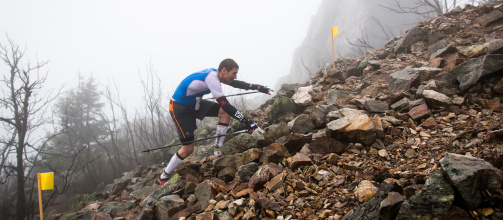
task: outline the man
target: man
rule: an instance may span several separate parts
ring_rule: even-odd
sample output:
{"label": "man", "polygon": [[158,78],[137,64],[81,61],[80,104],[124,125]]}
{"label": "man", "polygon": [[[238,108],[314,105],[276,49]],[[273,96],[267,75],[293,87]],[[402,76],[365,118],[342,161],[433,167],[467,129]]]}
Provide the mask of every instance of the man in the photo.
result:
{"label": "man", "polygon": [[[219,65],[218,70],[213,68],[203,70],[192,74],[185,78],[177,88],[170,102],[169,107],[170,115],[175,123],[182,146],[175,155],[173,155],[168,165],[158,179],[157,183],[163,185],[169,180],[170,176],[183,159],[187,158],[194,151],[194,132],[196,129],[196,118],[201,120],[205,117],[219,117],[219,120],[216,131],[216,136],[226,134],[231,117],[236,119],[245,124],[248,131],[253,131],[258,128],[257,124],[243,115],[233,106],[228,102],[222,91],[221,82],[233,87],[246,90],[253,89],[263,93],[270,94],[268,87],[255,84],[251,84],[236,80],[239,67],[235,61],[231,59],[225,59]],[[224,137],[217,137],[214,155],[221,155],[219,148],[223,145]],[[217,101],[217,103],[206,100],[201,100],[202,96],[210,92]]]}

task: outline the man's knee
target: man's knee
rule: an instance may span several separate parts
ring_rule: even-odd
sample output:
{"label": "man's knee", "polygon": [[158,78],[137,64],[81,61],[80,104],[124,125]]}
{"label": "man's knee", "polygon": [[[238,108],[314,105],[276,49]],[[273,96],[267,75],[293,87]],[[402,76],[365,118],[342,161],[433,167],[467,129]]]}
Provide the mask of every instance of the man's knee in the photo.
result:
{"label": "man's knee", "polygon": [[219,118],[228,119],[230,120],[231,116],[227,113],[221,108],[220,108],[218,116]]}

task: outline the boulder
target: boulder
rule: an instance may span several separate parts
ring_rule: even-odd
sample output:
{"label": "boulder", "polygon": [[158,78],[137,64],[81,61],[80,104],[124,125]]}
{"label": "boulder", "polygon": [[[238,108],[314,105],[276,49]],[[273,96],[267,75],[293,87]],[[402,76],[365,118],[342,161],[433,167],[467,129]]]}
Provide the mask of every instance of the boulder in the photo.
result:
{"label": "boulder", "polygon": [[460,53],[469,58],[477,57],[486,52],[487,48],[487,46],[485,45],[473,45],[459,50]]}
{"label": "boulder", "polygon": [[435,51],[431,54],[430,59],[432,59],[445,56],[448,54],[455,53],[457,52],[457,48],[451,45],[449,45],[445,47],[437,50],[438,51]]}
{"label": "boulder", "polygon": [[420,82],[424,82],[434,78],[440,73],[444,70],[440,68],[424,67],[420,67],[422,68],[414,68],[417,72],[418,73]]}
{"label": "boulder", "polygon": [[399,101],[394,103],[391,105],[391,109],[392,109],[397,112],[403,112],[409,109],[410,106],[409,101],[411,101],[407,98],[404,98]]}
{"label": "boulder", "polygon": [[299,133],[306,133],[310,131],[315,128],[315,126],[309,115],[305,114],[300,114],[300,115],[295,118],[295,119],[291,121],[287,124],[289,128],[292,132]]}
{"label": "boulder", "polygon": [[318,128],[324,127],[326,124],[326,117],[328,113],[328,109],[326,105],[317,105],[311,110],[310,115],[315,127]]}
{"label": "boulder", "polygon": [[416,121],[420,121],[423,119],[429,118],[431,116],[431,112],[426,104],[422,104],[411,109],[408,113],[411,118]]}
{"label": "boulder", "polygon": [[364,180],[360,182],[355,190],[355,195],[360,202],[366,202],[370,200],[378,190],[378,188],[373,185],[372,182],[371,182],[367,180]]}
{"label": "boulder", "polygon": [[250,163],[243,165],[239,167],[236,176],[240,178],[238,179],[242,182],[248,182],[249,180],[255,173],[259,168],[258,164],[254,162],[250,162]]}
{"label": "boulder", "polygon": [[493,10],[493,11],[487,14],[485,14],[475,19],[474,22],[479,24],[484,27],[488,26],[499,21],[503,19],[503,14],[501,11],[497,10]]}
{"label": "boulder", "polygon": [[382,183],[381,186],[371,199],[358,207],[354,209],[346,215],[343,219],[345,220],[376,219],[380,219],[380,207],[383,200],[388,197],[388,195],[394,185],[390,183]]}
{"label": "boulder", "polygon": [[399,40],[394,48],[395,54],[406,52],[404,53],[410,52],[410,47],[417,42],[424,40],[427,35],[427,33],[420,27],[415,27],[407,32],[404,37]]}
{"label": "boulder", "polygon": [[214,185],[211,181],[212,180],[206,180],[202,182],[196,187],[194,194],[195,195],[197,199],[199,204],[201,205],[201,209],[203,210],[209,205],[210,201],[210,200],[214,199],[217,193],[217,191]]}
{"label": "boulder", "polygon": [[300,153],[297,153],[296,155],[290,158],[288,158],[289,167],[291,170],[295,170],[299,167],[313,164],[313,163],[311,159],[305,155]]}
{"label": "boulder", "polygon": [[411,88],[418,87],[420,83],[419,79],[419,75],[415,69],[407,68],[409,69],[404,69],[400,71],[392,73],[390,76],[390,81],[388,87],[388,92],[391,93],[396,93],[402,91],[409,91]]}
{"label": "boulder", "polygon": [[264,146],[267,146],[274,142],[281,137],[286,136],[290,134],[290,130],[286,123],[284,122],[279,122],[281,123],[271,125],[271,126],[265,128],[264,131],[265,131],[263,135],[264,137]]}
{"label": "boulder", "polygon": [[483,44],[487,46],[487,54],[503,54],[503,41],[502,39],[498,39],[489,42],[485,44]]}
{"label": "boulder", "polygon": [[328,123],[334,120],[340,119],[340,118],[356,116],[364,114],[364,112],[360,110],[349,108],[343,108],[338,110],[329,112],[326,117],[326,123]]}
{"label": "boulder", "polygon": [[297,88],[296,92],[293,96],[292,99],[294,103],[300,106],[309,106],[313,104],[313,101],[311,93],[313,92],[313,86],[309,86],[305,87],[301,87]]}
{"label": "boulder", "polygon": [[349,143],[344,142],[340,141],[328,136],[327,131],[327,129],[323,129],[312,135],[312,142],[308,144],[308,149],[313,153],[326,154],[333,153],[340,154],[344,152],[345,150],[349,145]]}
{"label": "boulder", "polygon": [[282,162],[283,158],[287,158],[290,157],[290,153],[288,152],[287,148],[282,145],[277,143],[273,143],[267,147],[263,148],[263,153],[261,159],[260,157],[260,162],[263,163],[267,163],[271,162],[276,163]]}
{"label": "boulder", "polygon": [[452,104],[452,98],[451,98],[444,94],[437,92],[433,90],[424,90],[422,93],[423,98],[425,99],[428,104],[428,107],[435,109],[437,109],[441,107],[446,107]]}
{"label": "boulder", "polygon": [[493,193],[502,189],[503,183],[503,172],[497,168],[493,167],[490,163],[478,158],[456,154],[451,153],[447,153],[445,157],[440,160],[440,164],[454,186],[461,196],[466,206],[471,210],[476,210],[482,202],[482,192],[486,191]]}
{"label": "boulder", "polygon": [[230,155],[243,152],[251,148],[253,148],[257,146],[257,139],[251,135],[246,133],[243,133],[224,143],[221,148],[220,148],[223,155]]}
{"label": "boulder", "polygon": [[386,112],[389,108],[389,106],[387,102],[375,100],[366,100],[365,103],[365,108],[368,112],[373,113],[382,113]]}
{"label": "boulder", "polygon": [[447,180],[444,176],[443,172],[439,171],[433,171],[430,175],[424,187],[417,193],[403,203],[396,218],[397,220],[408,219],[442,219],[449,211],[454,201],[454,190]]}
{"label": "boulder", "polygon": [[276,99],[272,105],[269,112],[268,113],[268,118],[271,124],[273,124],[279,122],[282,116],[286,116],[287,114],[292,113],[296,111],[296,106],[294,102],[289,98],[282,96],[281,96],[277,98]]}
{"label": "boulder", "polygon": [[373,123],[367,115],[363,114],[362,115],[350,117],[345,117],[331,122],[327,124],[327,126],[330,136],[338,140],[352,143],[356,142],[358,143],[362,143],[366,145],[370,145],[375,142],[376,138],[376,134]]}
{"label": "boulder", "polygon": [[471,86],[475,84],[483,77],[490,74],[494,73],[503,69],[503,55],[487,55],[476,58],[470,59],[456,67],[451,71],[456,74],[456,78],[460,84],[459,87],[462,90],[466,90]]}
{"label": "boulder", "polygon": [[343,99],[349,96],[350,92],[348,91],[339,90],[335,89],[330,89],[327,94],[326,98],[325,99],[325,104],[329,105],[336,104],[339,99]]}

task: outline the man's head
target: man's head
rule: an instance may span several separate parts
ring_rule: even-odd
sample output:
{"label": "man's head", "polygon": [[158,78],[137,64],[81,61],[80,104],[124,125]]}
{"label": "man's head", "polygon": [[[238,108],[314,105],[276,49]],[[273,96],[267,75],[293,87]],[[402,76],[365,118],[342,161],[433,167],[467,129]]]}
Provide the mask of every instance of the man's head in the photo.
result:
{"label": "man's head", "polygon": [[220,64],[218,68],[218,75],[221,82],[228,84],[232,82],[232,80],[236,79],[239,68],[238,64],[232,59],[228,58],[229,59],[224,59]]}

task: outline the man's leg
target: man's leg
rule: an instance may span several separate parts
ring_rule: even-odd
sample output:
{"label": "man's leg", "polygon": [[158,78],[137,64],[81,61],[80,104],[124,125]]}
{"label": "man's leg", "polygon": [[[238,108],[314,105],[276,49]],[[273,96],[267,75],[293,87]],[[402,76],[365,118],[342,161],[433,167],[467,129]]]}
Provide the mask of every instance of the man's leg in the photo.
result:
{"label": "man's leg", "polygon": [[189,107],[178,104],[172,100],[169,107],[170,114],[174,122],[177,126],[177,132],[181,142],[182,142],[182,147],[173,155],[165,169],[158,179],[158,183],[162,185],[166,183],[169,179],[169,177],[184,159],[188,157],[192,153],[194,149],[194,142],[192,142],[194,139],[193,133],[196,128],[194,112]]}
{"label": "man's leg", "polygon": [[[219,119],[219,120],[216,131],[216,136],[223,135],[224,135],[227,133],[228,127],[231,117],[224,111],[220,108],[218,115]],[[225,136],[219,136],[221,137],[216,137],[215,144],[216,144],[215,155],[220,154],[220,152],[218,148],[222,146],[224,142],[225,138]]]}
{"label": "man's leg", "polygon": [[166,179],[178,166],[181,162],[183,160],[186,158],[193,152],[194,148],[194,143],[191,143],[186,145],[182,145],[181,149],[179,149],[175,155],[173,155],[169,163],[166,167],[161,177],[162,180]]}

